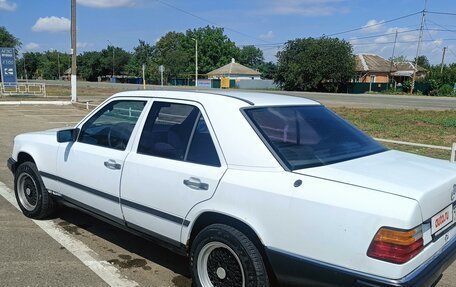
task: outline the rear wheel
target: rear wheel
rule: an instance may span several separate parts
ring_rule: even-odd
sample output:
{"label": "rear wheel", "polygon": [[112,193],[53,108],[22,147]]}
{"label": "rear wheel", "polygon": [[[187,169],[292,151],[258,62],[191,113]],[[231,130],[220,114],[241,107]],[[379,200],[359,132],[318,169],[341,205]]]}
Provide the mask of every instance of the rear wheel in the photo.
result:
{"label": "rear wheel", "polygon": [[17,202],[24,215],[30,218],[39,219],[49,216],[54,210],[54,202],[52,198],[45,187],[40,175],[35,164],[31,162],[25,162],[18,166],[15,175],[15,194]]}
{"label": "rear wheel", "polygon": [[213,224],[202,230],[196,237],[192,245],[191,252],[191,266],[193,286],[200,287],[265,287],[269,286],[269,282],[266,269],[261,256],[258,250],[248,237],[233,227],[221,224]]}

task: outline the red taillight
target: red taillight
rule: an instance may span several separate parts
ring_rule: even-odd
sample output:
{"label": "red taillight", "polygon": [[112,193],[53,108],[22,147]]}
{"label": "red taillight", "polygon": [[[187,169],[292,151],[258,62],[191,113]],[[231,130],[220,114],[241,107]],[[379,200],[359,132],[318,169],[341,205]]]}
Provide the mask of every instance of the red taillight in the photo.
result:
{"label": "red taillight", "polygon": [[402,264],[407,262],[417,255],[424,249],[424,245],[422,237],[421,227],[407,231],[401,231],[385,228],[381,228],[376,235],[368,250],[367,255],[370,257],[381,260],[397,264]]}

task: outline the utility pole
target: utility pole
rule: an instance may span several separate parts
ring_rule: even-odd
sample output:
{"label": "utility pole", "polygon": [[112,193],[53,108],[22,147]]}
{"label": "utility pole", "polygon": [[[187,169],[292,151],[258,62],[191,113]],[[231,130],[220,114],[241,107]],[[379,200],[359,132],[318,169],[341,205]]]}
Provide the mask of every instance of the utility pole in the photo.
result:
{"label": "utility pole", "polygon": [[57,52],[57,59],[58,75],[58,80],[60,80],[60,52]]}
{"label": "utility pole", "polygon": [[142,65],[142,69],[143,85],[143,90],[147,89],[146,88],[146,84],[145,73],[145,64]]}
{"label": "utility pole", "polygon": [[441,69],[440,73],[443,74],[444,64],[445,57],[446,51],[446,49],[449,47],[444,47],[443,50],[441,65]]}
{"label": "utility pole", "polygon": [[72,57],[71,78],[71,101],[76,103],[77,99],[77,64],[76,37],[76,0],[71,0],[71,47]]}
{"label": "utility pole", "polygon": [[161,84],[161,87],[163,87],[163,74],[165,69],[163,65],[160,65],[159,68],[160,75],[161,77],[161,82],[160,80]]}
{"label": "utility pole", "polygon": [[196,38],[192,38],[195,42],[195,87],[198,87],[198,40]]}
{"label": "utility pole", "polygon": [[424,8],[422,12],[421,22],[420,29],[419,37],[417,46],[417,50],[415,60],[415,66],[413,72],[412,82],[410,92],[410,94],[413,94],[416,78],[416,73],[418,65],[418,59],[420,52],[422,39],[423,35],[423,31],[425,22],[425,18],[427,10],[427,4],[428,0],[425,0],[425,3]]}
{"label": "utility pole", "polygon": [[397,29],[396,29],[394,42],[393,47],[391,59],[390,66],[390,76],[391,74],[394,62],[395,50],[397,41],[398,31]]}

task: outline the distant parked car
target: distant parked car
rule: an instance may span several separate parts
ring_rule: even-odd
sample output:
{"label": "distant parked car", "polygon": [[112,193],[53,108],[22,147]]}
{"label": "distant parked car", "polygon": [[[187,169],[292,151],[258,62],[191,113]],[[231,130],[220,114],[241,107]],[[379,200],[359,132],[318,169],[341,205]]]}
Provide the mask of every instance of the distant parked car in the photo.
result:
{"label": "distant parked car", "polygon": [[7,163],[15,177],[15,195],[23,213],[30,218],[45,218],[53,211],[56,203],[78,208],[112,224],[161,243],[173,250],[190,257],[194,286],[269,286],[278,283],[284,286],[435,286],[443,271],[456,259],[456,164],[387,149],[317,102],[303,98],[261,93],[222,92],[224,94],[174,91],[135,91],[117,94],[105,101],[73,128],[24,134],[16,136],[12,156]]}

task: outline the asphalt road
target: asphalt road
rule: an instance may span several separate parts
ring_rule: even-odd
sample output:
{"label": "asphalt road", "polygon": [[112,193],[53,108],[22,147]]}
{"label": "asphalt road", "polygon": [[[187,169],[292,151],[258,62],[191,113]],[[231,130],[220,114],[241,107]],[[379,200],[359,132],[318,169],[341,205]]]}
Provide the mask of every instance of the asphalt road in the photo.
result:
{"label": "asphalt road", "polygon": [[[106,276],[100,276],[104,271],[94,272],[94,264],[106,264],[117,270],[109,276],[119,277],[138,286],[164,286],[191,287],[188,269],[188,260],[156,245],[148,241],[118,229],[77,211],[69,209],[60,210],[56,217],[48,220],[36,222],[25,217],[1,195],[0,203],[0,286],[107,286]],[[20,133],[75,125],[88,111],[70,106],[0,106],[0,195],[6,191],[6,197],[12,198],[13,178],[5,164],[11,153],[14,136]],[[456,262],[445,273],[439,287],[456,287]],[[84,245],[91,260],[82,260],[74,250],[78,244]],[[62,243],[62,237],[67,237],[70,242]],[[3,188],[3,182],[9,190]]]}
{"label": "asphalt road", "polygon": [[[0,287],[1,286],[101,286],[109,286],[86,265],[94,265],[91,261],[84,263],[66,248],[52,238],[31,220],[25,217],[0,195]],[[97,262],[108,263],[117,270],[119,274],[112,274],[129,280],[140,286],[160,286],[191,287],[189,276],[187,259],[177,255],[148,241],[114,227],[75,210],[61,209],[55,218],[48,220],[65,234],[89,248],[89,253]],[[69,106],[0,106],[0,182],[5,184],[9,193],[13,188],[13,178],[6,166],[6,160],[10,157],[14,137],[20,133],[73,125],[86,115],[88,111]],[[0,194],[3,189],[0,183]]]}
{"label": "asphalt road", "polygon": [[297,92],[283,92],[281,93],[302,97],[310,98],[329,106],[346,107],[350,107],[395,109],[408,109],[431,110],[456,110],[456,97],[438,97],[420,96],[398,95],[368,94],[339,94],[319,93]]}

